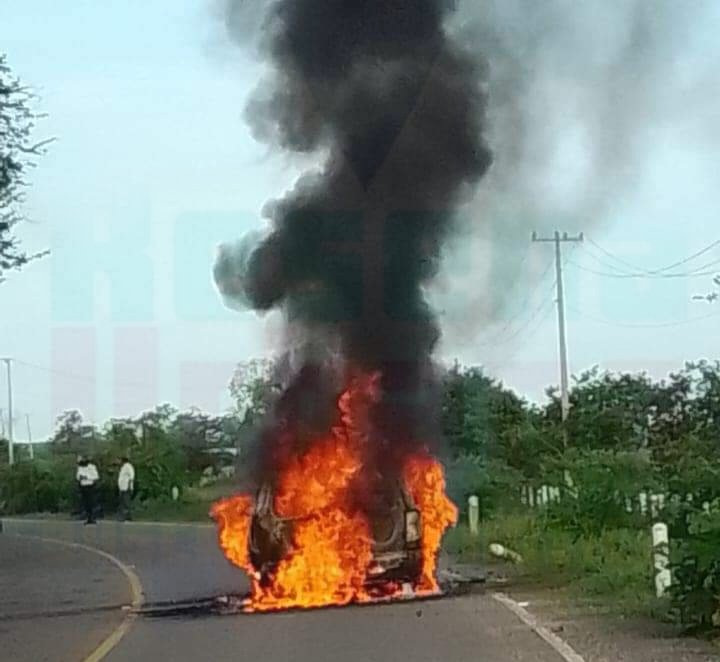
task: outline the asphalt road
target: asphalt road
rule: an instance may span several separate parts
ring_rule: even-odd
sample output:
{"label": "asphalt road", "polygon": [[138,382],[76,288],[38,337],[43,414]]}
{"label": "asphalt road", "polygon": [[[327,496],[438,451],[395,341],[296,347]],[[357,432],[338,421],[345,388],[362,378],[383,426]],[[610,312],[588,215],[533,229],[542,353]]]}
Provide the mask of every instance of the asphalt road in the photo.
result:
{"label": "asphalt road", "polygon": [[[0,541],[0,642],[4,659],[18,661],[82,662],[91,650],[121,622],[125,614],[120,607],[130,601],[124,575],[105,559],[50,543],[40,543],[17,535],[59,539],[88,545],[106,551],[133,568],[142,582],[146,602],[161,602],[245,591],[247,584],[241,573],[228,564],[216,546],[214,528],[105,523],[89,528],[76,523],[33,523],[5,521]],[[432,601],[274,614],[160,618],[139,617],[118,644],[106,657],[107,662],[161,661],[166,662],[261,660],[265,662],[512,662],[563,662],[561,657],[516,616],[486,595]],[[52,615],[56,605],[70,599],[67,605],[83,613]]]}
{"label": "asphalt road", "polygon": [[0,536],[0,659],[15,662],[74,662],[85,659],[123,620],[121,607],[130,601],[130,592],[126,579],[109,561],[90,552],[69,548],[56,544],[19,538],[8,534]]}

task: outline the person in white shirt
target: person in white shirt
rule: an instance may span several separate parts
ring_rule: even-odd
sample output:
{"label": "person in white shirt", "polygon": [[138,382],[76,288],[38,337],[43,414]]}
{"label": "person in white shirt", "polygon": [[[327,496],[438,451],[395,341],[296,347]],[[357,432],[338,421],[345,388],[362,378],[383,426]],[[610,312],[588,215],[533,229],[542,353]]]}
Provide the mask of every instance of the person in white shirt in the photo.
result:
{"label": "person in white shirt", "polygon": [[86,458],[81,457],[78,461],[78,465],[76,475],[76,479],[79,485],[83,507],[86,515],[86,520],[85,524],[95,524],[95,491],[96,485],[99,480],[99,475],[96,465]]}
{"label": "person in white shirt", "polygon": [[135,471],[133,466],[127,457],[121,457],[121,467],[118,476],[119,506],[119,515],[121,520],[131,520],[131,500],[134,489]]}

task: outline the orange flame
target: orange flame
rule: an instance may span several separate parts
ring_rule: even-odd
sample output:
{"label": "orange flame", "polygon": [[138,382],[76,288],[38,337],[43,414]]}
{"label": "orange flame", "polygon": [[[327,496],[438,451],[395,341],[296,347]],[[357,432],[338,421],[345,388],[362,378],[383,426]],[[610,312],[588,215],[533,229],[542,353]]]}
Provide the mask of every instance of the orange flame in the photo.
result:
{"label": "orange flame", "polygon": [[[358,390],[372,394],[378,380],[374,376],[344,392],[339,401],[340,423],[328,437],[319,439],[304,454],[292,459],[280,470],[274,498],[274,511],[279,518],[292,522],[291,546],[274,570],[269,582],[261,582],[259,573],[250,560],[249,547],[254,500],[249,495],[238,495],[213,504],[211,514],[218,524],[220,545],[228,559],[251,575],[252,588],[247,610],[265,611],[292,608],[307,608],[369,601],[370,595],[366,587],[368,569],[374,560],[370,525],[365,515],[353,507],[350,488],[363,468],[363,454],[367,440],[361,432],[362,400],[357,398]],[[422,515],[422,570],[414,588],[421,592],[438,591],[435,575],[438,549],[445,529],[456,521],[457,511],[446,496],[442,466],[426,452],[409,457],[403,472],[406,487]],[[389,582],[381,591],[385,595],[399,594],[399,585]]]}
{"label": "orange flame", "polygon": [[422,515],[422,555],[423,563],[421,575],[417,589],[420,591],[435,592],[439,590],[436,575],[437,559],[443,535],[447,528],[456,524],[458,516],[457,508],[446,495],[444,473],[441,463],[428,454],[418,454],[409,458],[404,467],[404,481]]}

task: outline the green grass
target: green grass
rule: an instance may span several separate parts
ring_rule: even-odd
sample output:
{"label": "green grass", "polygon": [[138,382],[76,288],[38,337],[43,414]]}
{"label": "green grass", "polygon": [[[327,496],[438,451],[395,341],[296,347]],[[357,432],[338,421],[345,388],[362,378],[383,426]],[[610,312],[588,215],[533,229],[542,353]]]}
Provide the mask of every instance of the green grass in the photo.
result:
{"label": "green grass", "polygon": [[133,515],[136,520],[141,521],[176,522],[193,522],[210,523],[209,511],[213,503],[219,499],[230,495],[235,491],[232,482],[220,482],[210,486],[187,488],[176,503],[170,499],[150,500],[134,504]]}
{"label": "green grass", "polygon": [[631,615],[659,615],[667,608],[654,597],[650,532],[622,529],[605,531],[598,537],[578,537],[567,531],[546,528],[542,520],[535,515],[499,515],[481,525],[481,533],[477,538],[470,535],[468,528],[462,525],[448,533],[444,548],[462,562],[495,563],[487,551],[490,543],[500,543],[522,555],[523,563],[517,566],[513,582],[523,586],[558,590],[570,600],[593,610]]}

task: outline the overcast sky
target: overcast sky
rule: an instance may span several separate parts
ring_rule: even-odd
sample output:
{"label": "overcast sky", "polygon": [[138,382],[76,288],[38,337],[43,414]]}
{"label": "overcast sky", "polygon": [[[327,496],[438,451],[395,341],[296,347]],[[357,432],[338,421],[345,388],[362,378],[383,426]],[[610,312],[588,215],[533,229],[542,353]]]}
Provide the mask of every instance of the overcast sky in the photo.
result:
{"label": "overcast sky", "polygon": [[[161,401],[219,411],[228,404],[226,388],[234,363],[273,352],[279,322],[224,309],[211,281],[215,247],[259,226],[262,204],[291,185],[304,166],[253,141],[242,119],[243,104],[260,74],[260,65],[228,41],[212,3],[206,0],[160,1],[3,0],[0,10],[0,50],[23,81],[34,86],[42,97],[40,108],[48,113],[36,135],[58,139],[33,173],[27,208],[34,221],[20,231],[28,250],[51,248],[53,256],[12,275],[0,288],[0,354],[14,357],[15,406],[23,420],[15,437],[25,439],[24,415],[29,414],[36,439],[48,434],[59,411],[75,406],[96,423],[115,415],[132,415]],[[441,309],[446,335],[438,355],[443,359],[487,364],[488,370],[527,397],[541,399],[545,387],[558,381],[551,245],[530,243],[534,223],[516,219],[522,238],[497,245],[465,236],[449,249],[443,274],[433,295]],[[571,365],[575,373],[596,364],[613,369],[646,370],[660,377],[686,360],[717,355],[720,307],[691,301],[693,295],[711,290],[711,278],[610,278],[631,270],[589,244],[569,249],[566,276]],[[720,238],[716,217],[719,210],[717,136],[702,133],[720,120],[718,109],[703,98],[677,99],[682,111],[657,121],[630,186],[587,231],[596,245],[648,271],[682,260]],[[685,68],[718,69],[720,42],[699,37],[688,42]],[[720,258],[718,247],[666,274],[688,273]],[[491,323],[483,321],[483,299],[499,297],[507,302]],[[565,162],[552,162],[559,180],[573,176],[575,154],[570,152]],[[539,228],[583,229],[583,219],[558,219]],[[703,28],[713,36],[720,27],[717,15]],[[506,262],[517,265],[510,276],[501,268]],[[0,383],[0,401],[5,393],[4,374]]]}

